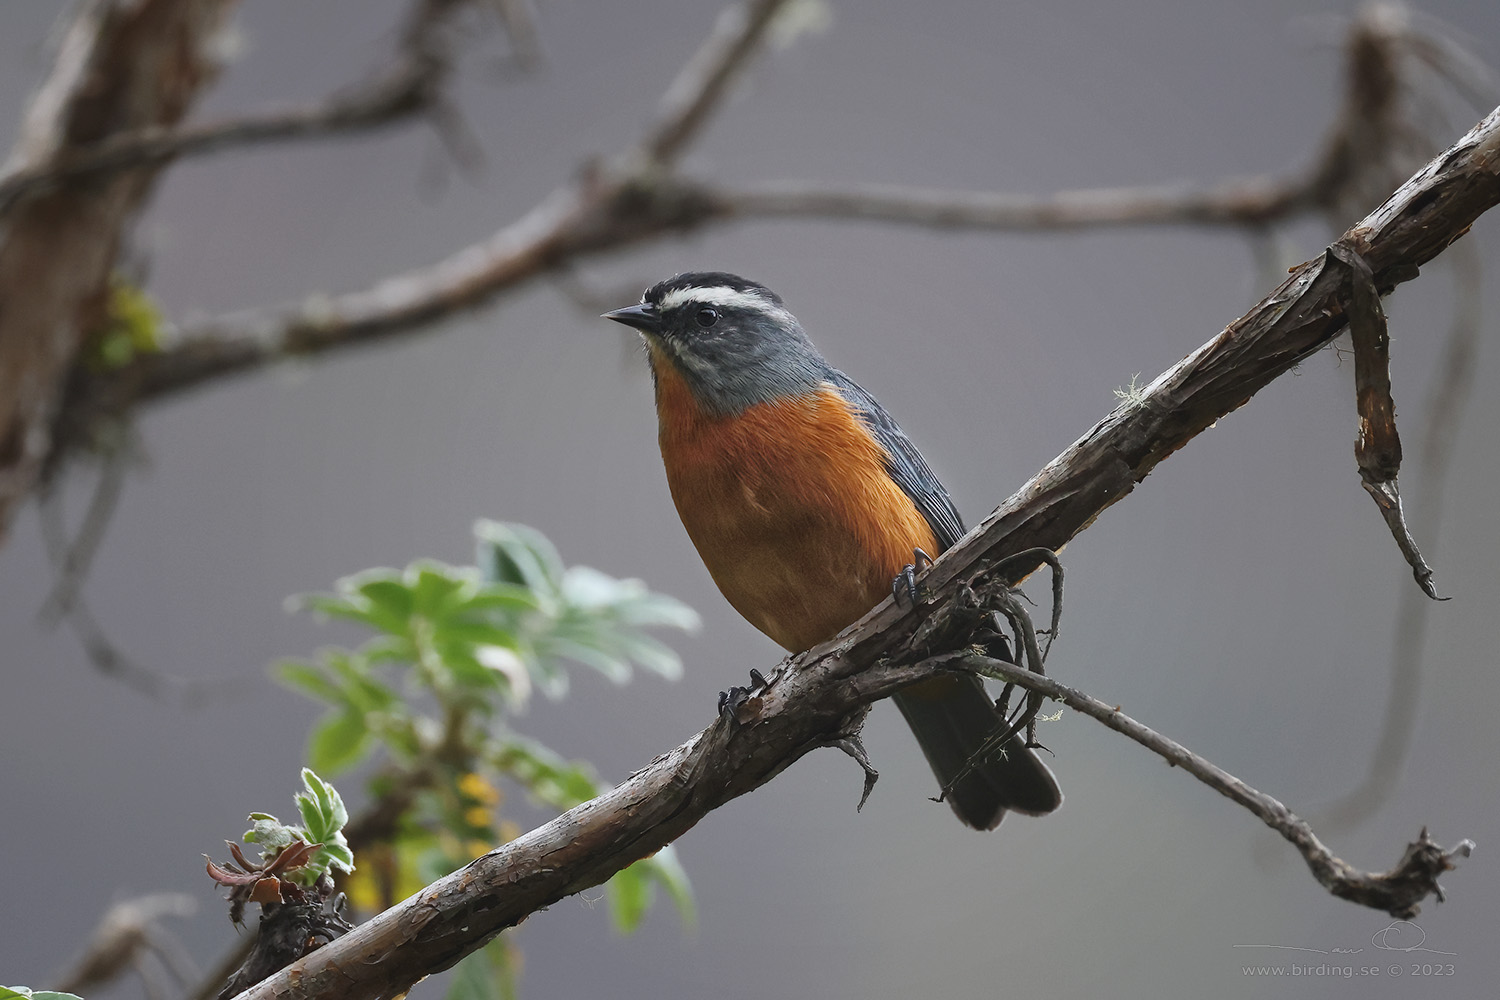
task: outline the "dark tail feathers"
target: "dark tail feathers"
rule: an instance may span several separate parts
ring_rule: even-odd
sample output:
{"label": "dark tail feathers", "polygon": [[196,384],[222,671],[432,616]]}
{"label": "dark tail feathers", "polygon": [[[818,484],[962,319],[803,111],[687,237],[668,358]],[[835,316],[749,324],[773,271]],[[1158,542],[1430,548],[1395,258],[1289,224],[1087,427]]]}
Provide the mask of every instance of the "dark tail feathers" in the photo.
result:
{"label": "dark tail feathers", "polygon": [[[978,677],[944,677],[921,683],[896,694],[893,699],[913,732],[941,786],[947,785],[984,741],[1001,724],[1001,717]],[[972,828],[987,830],[997,826],[1008,810],[1039,816],[1056,810],[1062,802],[1062,794],[1051,771],[1019,737],[1012,737],[999,752],[994,753],[954,786],[946,799],[959,819]]]}

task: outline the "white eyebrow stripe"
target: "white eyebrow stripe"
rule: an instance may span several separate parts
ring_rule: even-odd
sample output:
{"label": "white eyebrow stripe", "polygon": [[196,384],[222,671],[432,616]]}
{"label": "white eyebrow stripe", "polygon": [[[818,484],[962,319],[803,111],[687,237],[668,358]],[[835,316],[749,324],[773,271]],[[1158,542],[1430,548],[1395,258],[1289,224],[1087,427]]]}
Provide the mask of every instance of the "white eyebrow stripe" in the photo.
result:
{"label": "white eyebrow stripe", "polygon": [[776,315],[785,314],[786,310],[772,301],[753,292],[742,291],[726,286],[686,287],[672,290],[664,295],[659,304],[660,311],[666,311],[690,302],[725,308],[736,308]]}

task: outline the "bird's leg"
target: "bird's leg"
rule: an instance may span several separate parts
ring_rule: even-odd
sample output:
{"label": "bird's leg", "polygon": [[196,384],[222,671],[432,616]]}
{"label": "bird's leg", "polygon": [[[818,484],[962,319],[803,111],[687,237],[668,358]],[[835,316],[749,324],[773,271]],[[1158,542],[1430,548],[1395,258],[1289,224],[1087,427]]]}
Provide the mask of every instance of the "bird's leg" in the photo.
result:
{"label": "bird's leg", "polygon": [[917,575],[933,565],[933,559],[920,548],[913,548],[913,563],[905,565],[892,581],[892,594],[897,606],[901,605],[904,597],[908,599],[909,606],[915,606],[919,600],[919,593],[916,580]]}
{"label": "bird's leg", "polygon": [[[1025,666],[1034,673],[1045,677],[1044,656],[1037,644],[1036,631],[1027,612],[1016,596],[1017,590],[1006,587],[991,599],[998,610],[989,615],[990,625],[975,635],[976,643],[987,647],[987,656]],[[995,731],[987,737],[952,778],[944,785],[938,801],[946,799],[954,787],[984,761],[997,752],[1003,755],[1005,745],[1014,737],[1025,731],[1024,745],[1028,748],[1047,749],[1036,741],[1036,718],[1045,700],[1037,692],[1029,692],[1012,719],[1009,707],[1010,698],[1016,685],[1007,682],[995,704],[1001,720]],[[1002,614],[1016,632],[1018,656],[994,656],[988,652],[988,646],[1003,644],[1002,648],[1008,655],[1009,645],[1000,620]],[[1054,632],[1056,628],[1056,612],[1053,623]]]}
{"label": "bird's leg", "polygon": [[[1034,628],[1028,614],[1014,595],[1016,591],[1007,589],[999,597],[999,614],[1003,614],[1017,632],[1019,649],[1024,656],[1016,662],[1027,667],[1032,672],[1045,677],[1044,655],[1038,647]],[[1036,744],[1035,720],[1045,699],[1038,693],[1030,692],[1017,718],[997,741],[1001,743],[1025,729],[1027,746]],[[1002,695],[1008,699],[1008,691]]]}
{"label": "bird's leg", "polygon": [[1028,563],[1033,566],[1047,564],[1052,572],[1052,614],[1049,629],[1035,630],[1035,634],[1047,635],[1047,646],[1041,649],[1041,660],[1045,658],[1057,636],[1061,618],[1063,593],[1063,568],[1055,551],[1045,547],[1034,547],[1002,558],[990,568],[990,573],[1001,574],[1008,566]]}

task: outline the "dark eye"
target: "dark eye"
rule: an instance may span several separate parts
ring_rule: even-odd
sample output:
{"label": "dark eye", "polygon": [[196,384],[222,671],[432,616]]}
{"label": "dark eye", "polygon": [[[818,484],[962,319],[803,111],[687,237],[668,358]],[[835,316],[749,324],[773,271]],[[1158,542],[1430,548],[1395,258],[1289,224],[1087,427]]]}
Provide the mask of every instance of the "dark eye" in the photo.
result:
{"label": "dark eye", "polygon": [[695,315],[695,320],[698,326],[702,328],[711,328],[717,321],[720,315],[714,308],[704,307],[699,309]]}

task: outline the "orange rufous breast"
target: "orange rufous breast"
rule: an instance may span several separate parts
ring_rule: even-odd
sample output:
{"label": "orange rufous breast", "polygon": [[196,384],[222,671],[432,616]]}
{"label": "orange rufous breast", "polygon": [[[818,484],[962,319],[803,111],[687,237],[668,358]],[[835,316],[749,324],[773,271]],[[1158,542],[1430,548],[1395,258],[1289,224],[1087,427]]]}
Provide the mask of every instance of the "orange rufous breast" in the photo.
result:
{"label": "orange rufous breast", "polygon": [[756,405],[736,415],[721,418],[704,412],[668,358],[655,357],[660,443],[670,490],[688,533],[724,597],[750,622],[787,650],[799,651],[831,637],[889,595],[893,579],[912,558],[916,546],[934,554],[938,549],[933,531],[919,510],[885,471],[886,453],[834,386],[825,384],[807,394]]}

